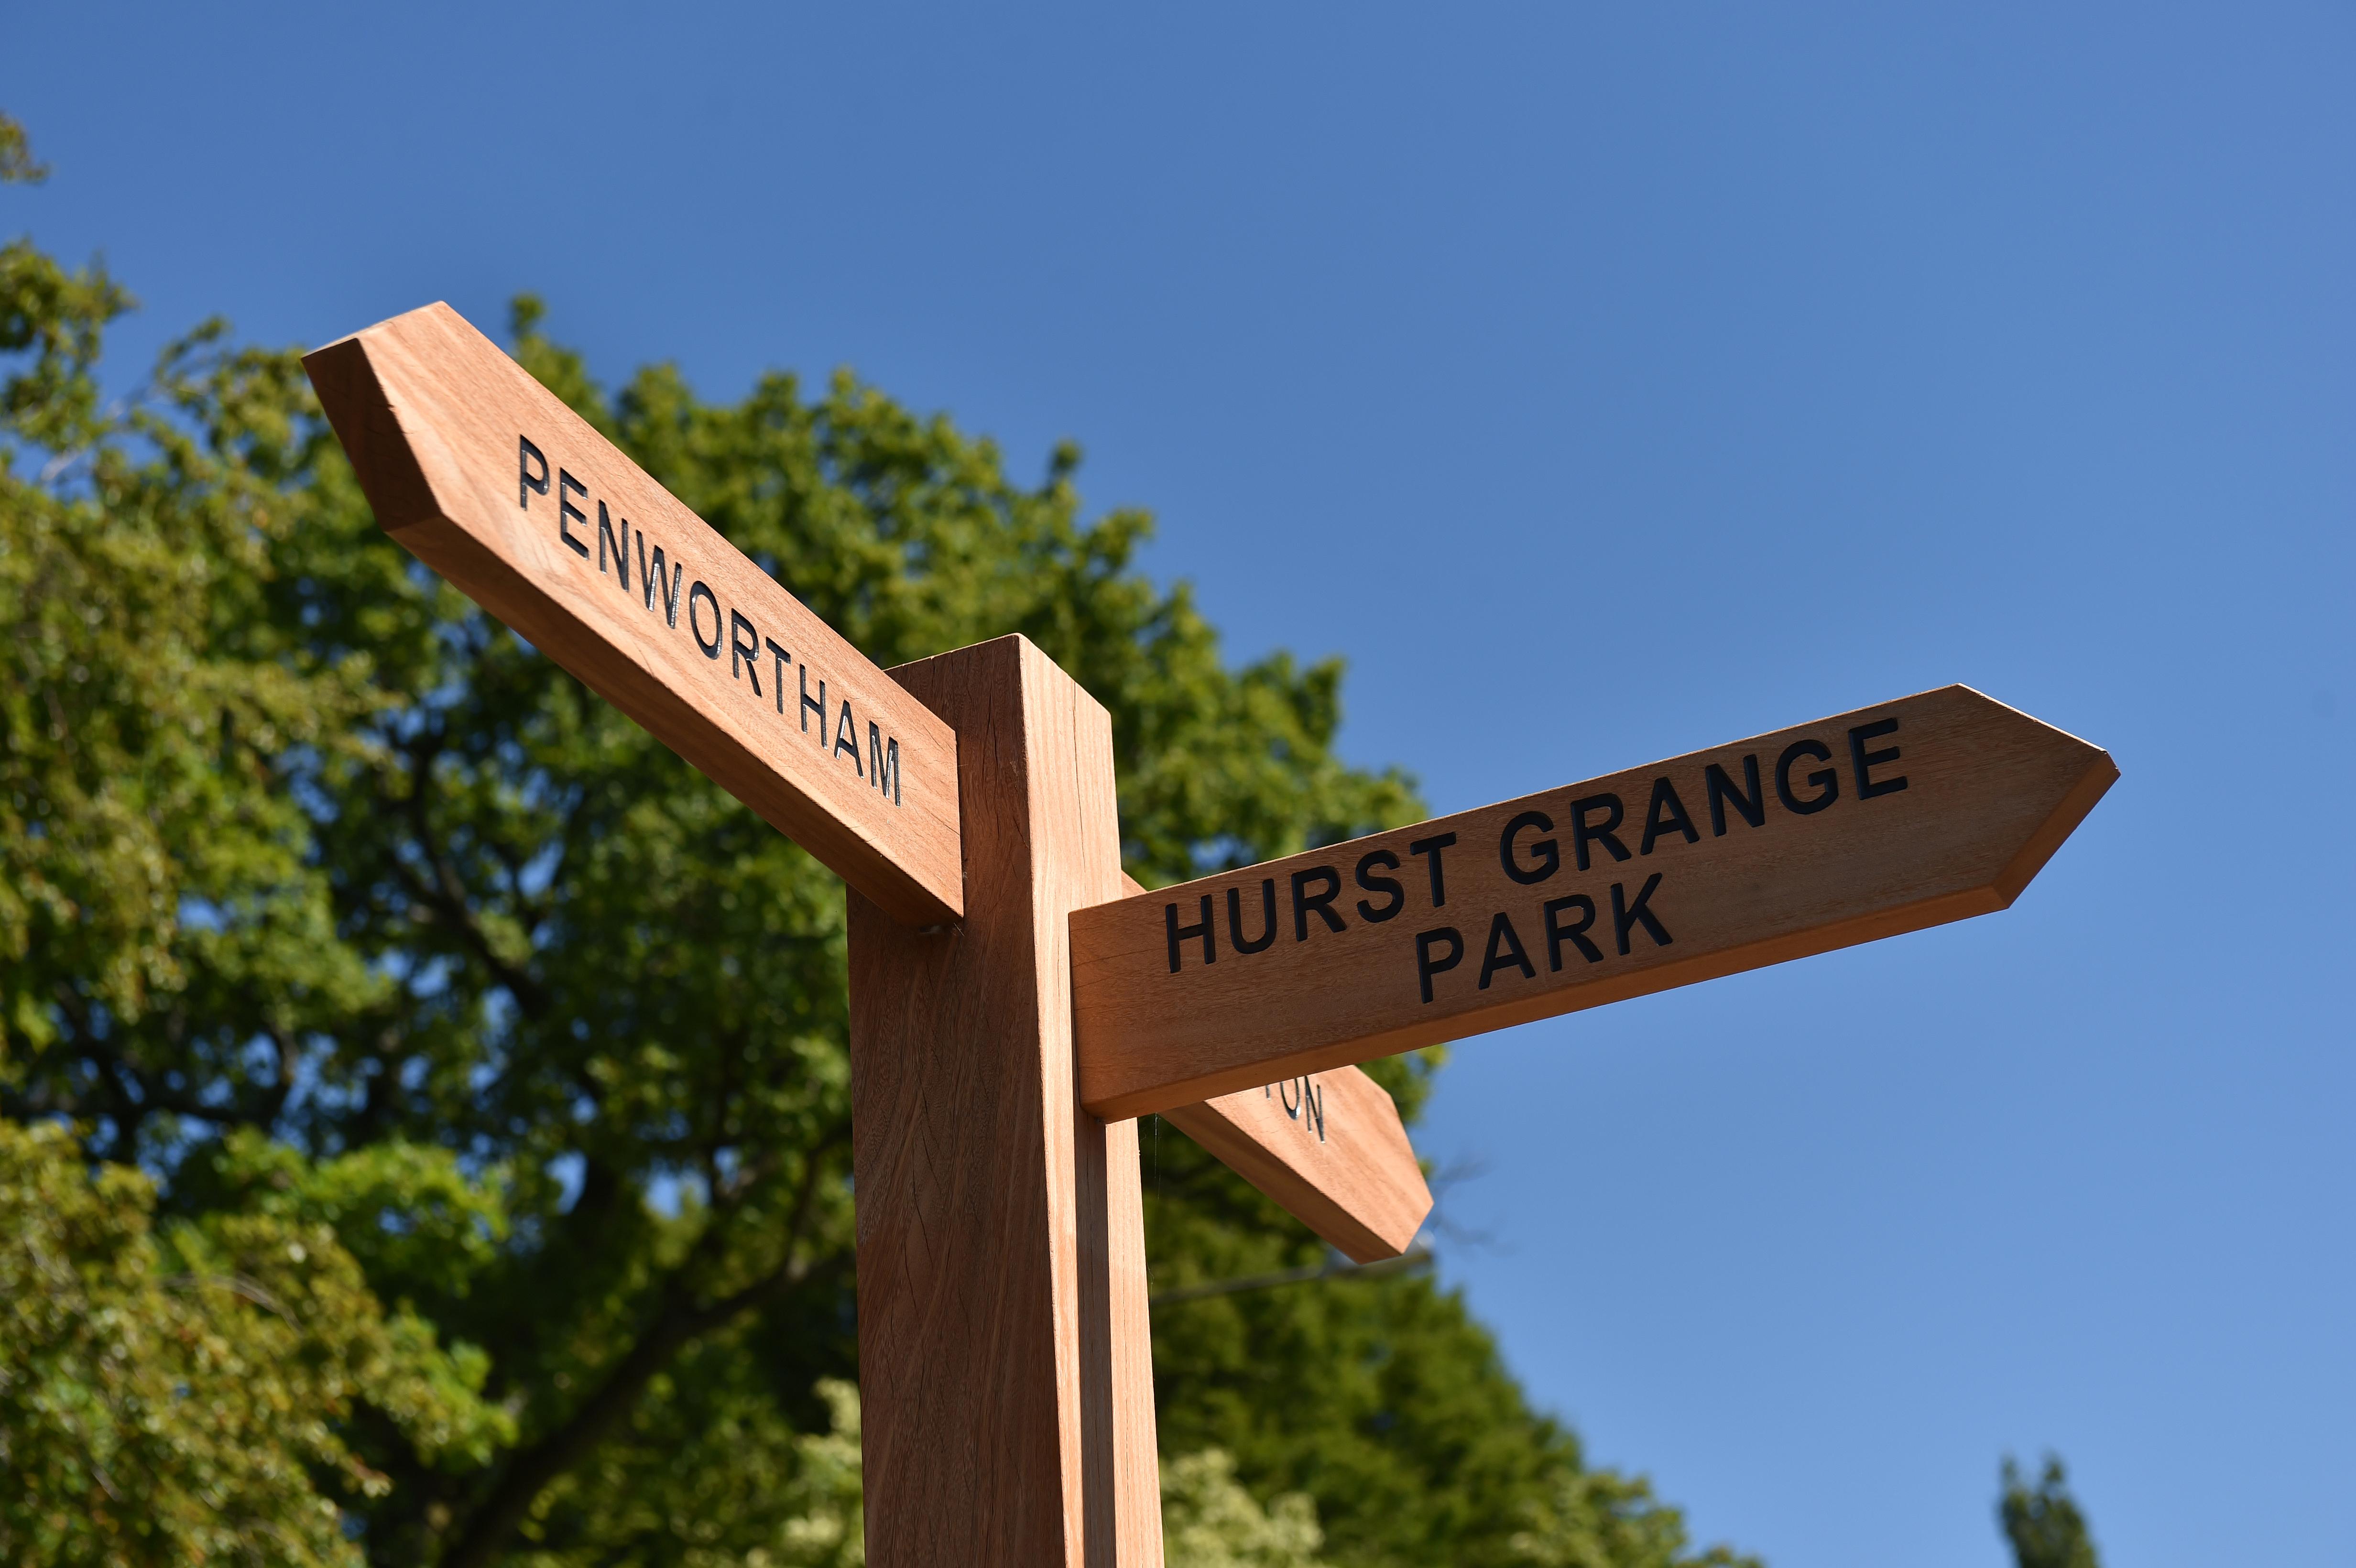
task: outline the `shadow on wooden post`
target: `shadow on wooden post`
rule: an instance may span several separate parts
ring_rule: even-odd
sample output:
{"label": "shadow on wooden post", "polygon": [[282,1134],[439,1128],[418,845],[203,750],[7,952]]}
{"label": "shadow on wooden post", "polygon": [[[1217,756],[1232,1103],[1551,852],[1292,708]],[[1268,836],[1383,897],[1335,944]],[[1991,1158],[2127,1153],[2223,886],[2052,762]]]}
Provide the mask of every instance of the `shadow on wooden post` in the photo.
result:
{"label": "shadow on wooden post", "polygon": [[1159,1568],[1162,1561],[1152,1386],[1135,1122],[1101,1123],[1077,1104],[1073,1052],[1067,916],[1123,893],[1109,720],[1104,709],[1039,650],[1017,635],[899,667],[893,675],[958,733],[966,918],[955,929],[921,931],[895,922],[854,891],[848,895],[859,1298],[868,1561],[877,1568]]}

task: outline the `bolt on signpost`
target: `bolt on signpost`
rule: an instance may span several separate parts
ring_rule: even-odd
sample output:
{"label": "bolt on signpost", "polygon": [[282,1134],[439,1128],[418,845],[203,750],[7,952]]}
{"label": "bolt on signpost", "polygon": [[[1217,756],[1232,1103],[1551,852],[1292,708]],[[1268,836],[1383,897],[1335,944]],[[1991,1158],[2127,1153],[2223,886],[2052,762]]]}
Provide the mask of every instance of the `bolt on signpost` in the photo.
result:
{"label": "bolt on signpost", "polygon": [[1156,1565],[1162,1555],[1135,1116],[1159,1111],[1357,1263],[1404,1253],[1432,1203],[1395,1105],[1353,1062],[2006,907],[2117,776],[2104,752],[1957,686],[1777,734],[1150,893],[1122,874],[1109,716],[1026,639],[1010,636],[882,671],[444,304],[432,304],[327,346],[304,362],[381,526],[406,548],[842,877],[848,886],[857,1270],[868,1558],[881,1568]]}

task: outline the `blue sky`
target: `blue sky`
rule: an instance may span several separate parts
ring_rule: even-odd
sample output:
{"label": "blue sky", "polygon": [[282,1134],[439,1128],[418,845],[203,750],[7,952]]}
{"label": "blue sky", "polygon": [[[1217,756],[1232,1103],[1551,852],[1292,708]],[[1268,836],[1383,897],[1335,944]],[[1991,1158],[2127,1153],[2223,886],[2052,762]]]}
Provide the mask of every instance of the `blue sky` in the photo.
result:
{"label": "blue sky", "polygon": [[2064,1454],[2114,1565],[2344,1563],[2356,1554],[2356,1073],[2349,1008],[2356,490],[2356,16],[2346,6],[1401,9],[1198,6],[1160,17],[1086,10],[414,7],[172,10],[93,4],[13,7],[0,90],[58,174],[0,197],[0,226],[75,258],[99,250],[147,305],[122,337],[126,378],[164,336],[219,310],[255,339],[315,344],[438,296],[490,328],[525,288],[608,380],[662,357],[721,397],[774,365],[819,375],[840,364],[1001,440],[1018,473],[1076,436],[1090,500],[1156,510],[1155,574],[1191,579],[1238,657],[1278,646],[1350,659],[1348,754],[1415,771],[1438,811],[1459,809],[1960,679],[2111,749],[2124,779],[2010,912],[1462,1044],[1419,1142],[1451,1168],[1445,1262],[1537,1399],[1578,1425],[1597,1460],[1648,1471],[1698,1526],[1785,1567],[2003,1563],[1989,1513],[1999,1455]]}

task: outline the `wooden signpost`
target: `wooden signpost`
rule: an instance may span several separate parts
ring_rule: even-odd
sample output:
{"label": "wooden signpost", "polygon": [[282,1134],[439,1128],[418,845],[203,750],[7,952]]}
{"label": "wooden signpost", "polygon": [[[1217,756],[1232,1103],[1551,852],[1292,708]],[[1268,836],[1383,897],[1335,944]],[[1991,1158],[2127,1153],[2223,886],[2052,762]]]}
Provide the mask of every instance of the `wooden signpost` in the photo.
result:
{"label": "wooden signpost", "polygon": [[1162,1555],[1135,1115],[1159,1111],[1356,1262],[1402,1254],[1430,1209],[1431,1198],[1392,1102],[1355,1061],[2006,906],[2116,777],[2105,754],[1961,687],[1154,893],[1122,874],[1108,716],[1028,641],[1010,636],[882,672],[446,306],[436,304],[318,349],[305,363],[380,523],[396,539],[842,876],[849,887],[853,1124],[867,1554],[881,1568],[1156,1565]]}

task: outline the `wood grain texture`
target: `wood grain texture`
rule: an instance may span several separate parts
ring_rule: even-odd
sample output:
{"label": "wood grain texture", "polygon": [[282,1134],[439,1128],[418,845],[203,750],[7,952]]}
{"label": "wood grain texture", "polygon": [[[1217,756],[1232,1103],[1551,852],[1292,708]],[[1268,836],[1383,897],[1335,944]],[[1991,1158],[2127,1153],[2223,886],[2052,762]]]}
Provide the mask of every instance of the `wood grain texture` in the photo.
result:
{"label": "wood grain texture", "polygon": [[1430,1193],[1391,1095],[1354,1065],[1169,1109],[1166,1118],[1356,1264],[1369,1264],[1405,1253],[1433,1205]]}
{"label": "wood grain texture", "polygon": [[1072,919],[1076,1024],[1082,1101],[1101,1115],[1137,1115],[1403,1051],[2001,909],[2008,906],[2118,775],[2104,752],[1960,686],[1076,912]]}
{"label": "wood grain texture", "polygon": [[402,545],[889,912],[916,925],[953,920],[962,912],[955,733],[444,304],[391,319],[308,355],[304,363],[380,524]]}
{"label": "wood grain texture", "polygon": [[[1269,1085],[1167,1110],[1166,1119],[1355,1263],[1365,1264],[1403,1254],[1433,1205],[1428,1185],[1392,1097],[1355,1065],[1317,1074],[1309,1087]],[[1124,875],[1124,893],[1142,897],[1148,890]]]}
{"label": "wood grain texture", "polygon": [[1161,1562],[1158,1478],[1135,1124],[1099,1122],[1076,1103],[1070,1028],[1068,912],[1115,896],[1122,888],[1109,717],[1027,640],[1012,636],[902,667],[892,673],[959,734],[967,914],[956,929],[930,933],[897,922],[854,890],[850,896],[851,1067],[868,1562],[879,1568],[1030,1568],[1041,1564],[1155,1568]]}

